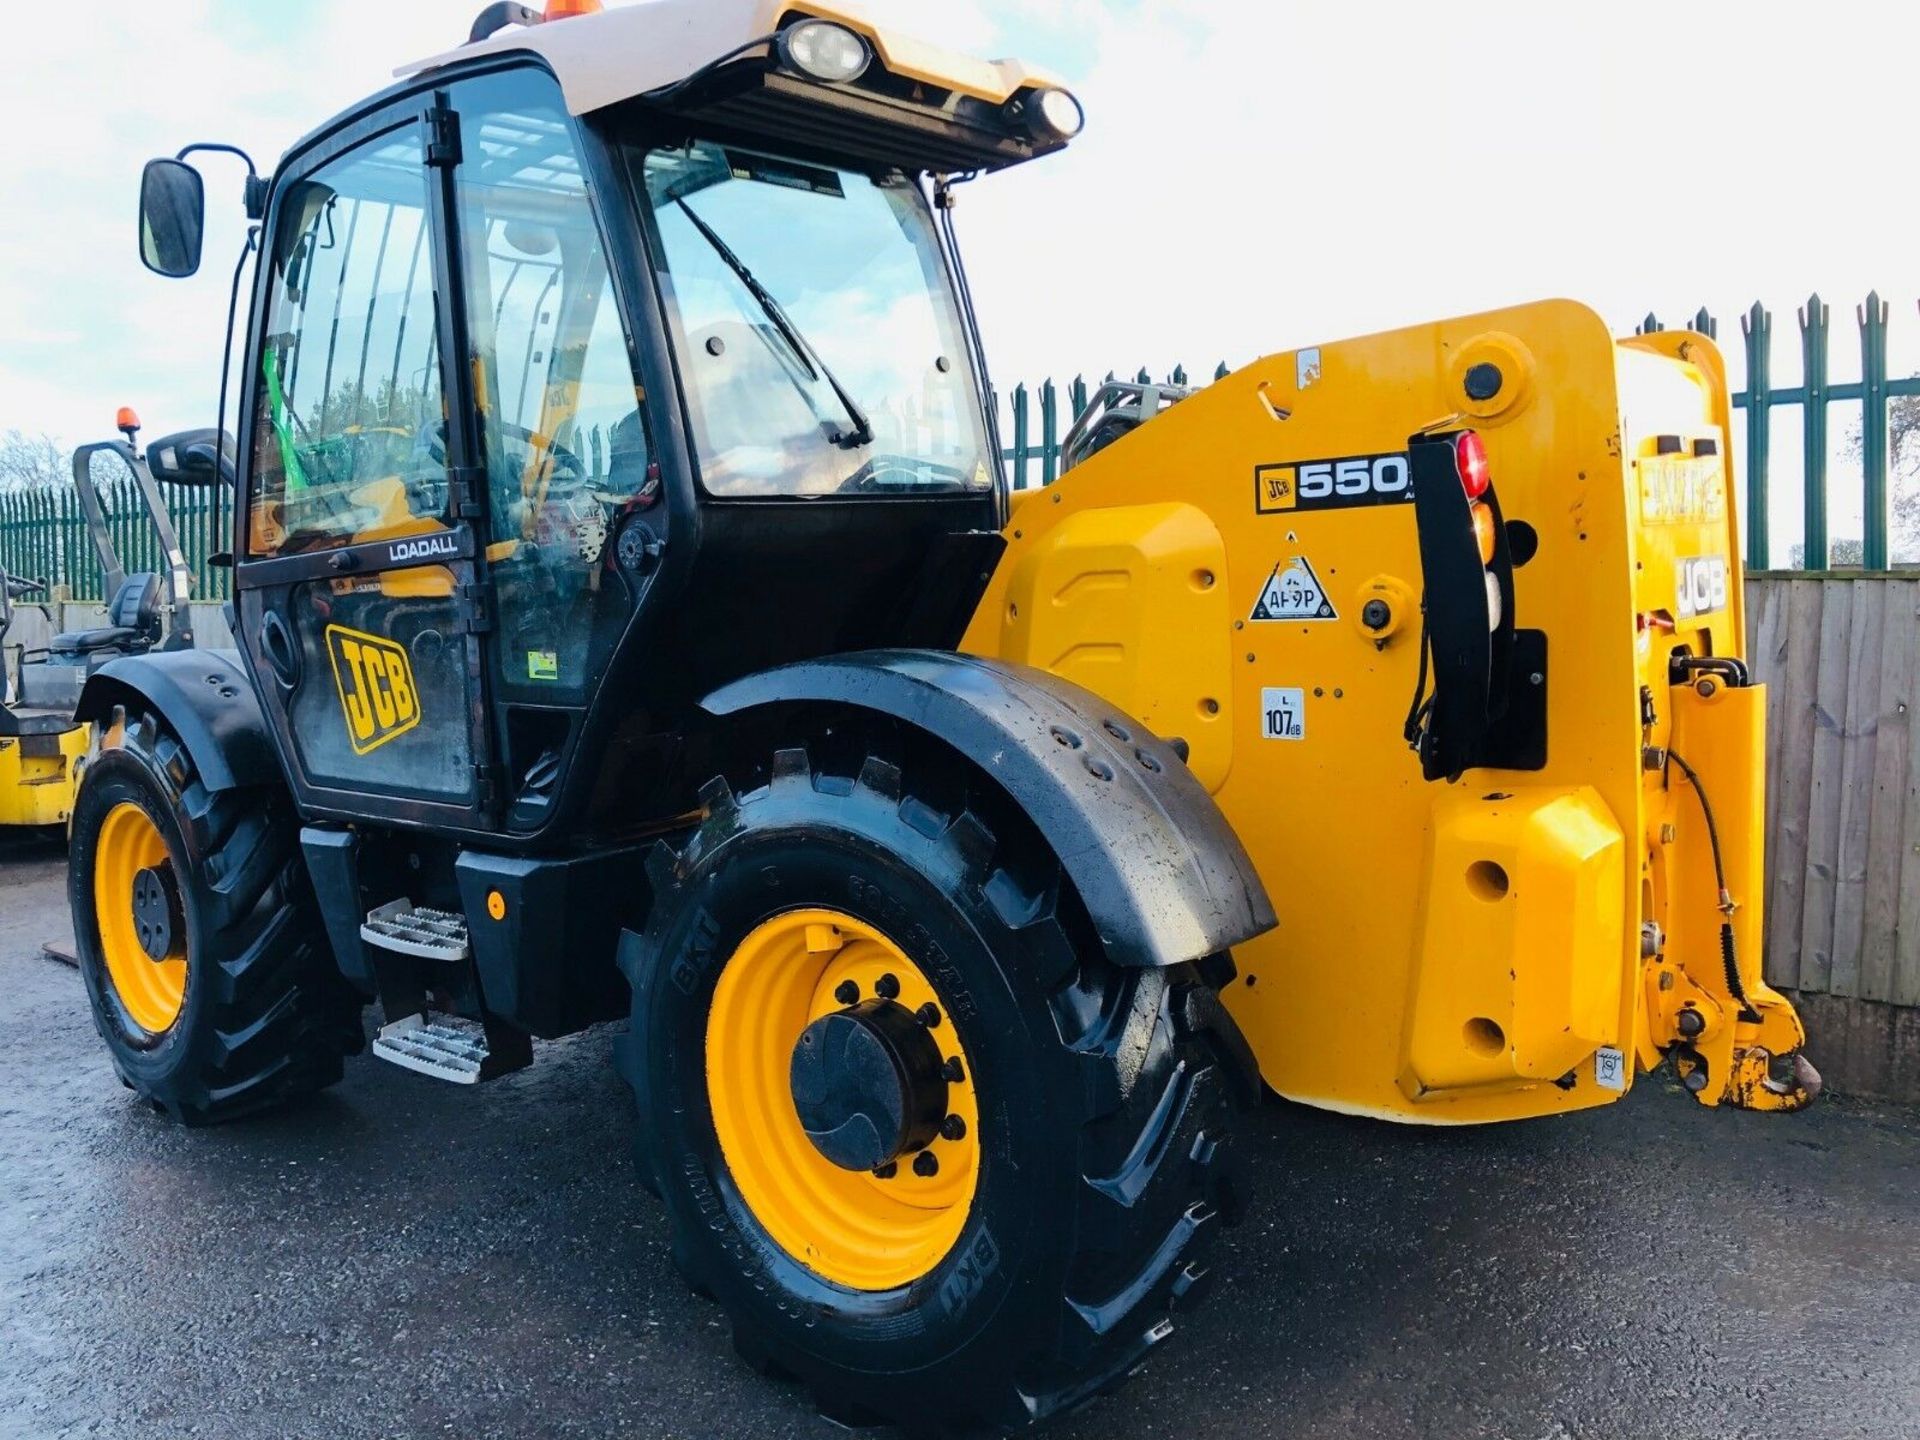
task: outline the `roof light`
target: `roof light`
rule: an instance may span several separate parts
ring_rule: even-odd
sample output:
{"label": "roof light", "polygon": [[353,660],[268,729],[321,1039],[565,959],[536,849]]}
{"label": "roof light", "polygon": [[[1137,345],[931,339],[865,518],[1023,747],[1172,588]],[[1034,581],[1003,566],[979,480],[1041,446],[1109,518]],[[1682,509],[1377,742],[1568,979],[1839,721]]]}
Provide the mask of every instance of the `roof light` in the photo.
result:
{"label": "roof light", "polygon": [[1476,501],[1487,492],[1490,481],[1487,455],[1484,442],[1475,431],[1463,431],[1455,438],[1455,459],[1465,493],[1470,501]]}
{"label": "roof light", "polygon": [[1031,111],[1038,128],[1050,136],[1062,140],[1069,140],[1078,135],[1084,126],[1084,111],[1077,99],[1067,91],[1055,88],[1039,90],[1033,98]]}
{"label": "roof light", "polygon": [[780,60],[789,68],[826,83],[847,83],[860,78],[871,62],[871,51],[865,39],[846,27],[830,21],[811,19],[796,23],[780,33],[776,47]]}
{"label": "roof light", "polygon": [[600,13],[603,8],[601,0],[548,0],[542,18],[545,23],[587,14]]}
{"label": "roof light", "polygon": [[115,427],[122,431],[138,430],[141,423],[135,410],[129,406],[122,406],[116,411]]}

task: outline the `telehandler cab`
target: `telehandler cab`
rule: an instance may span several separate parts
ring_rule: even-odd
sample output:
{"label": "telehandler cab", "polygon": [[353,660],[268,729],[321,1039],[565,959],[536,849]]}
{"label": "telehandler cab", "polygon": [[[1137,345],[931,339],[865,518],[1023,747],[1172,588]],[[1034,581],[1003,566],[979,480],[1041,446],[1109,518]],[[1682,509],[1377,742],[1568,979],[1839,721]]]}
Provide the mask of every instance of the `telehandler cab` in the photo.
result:
{"label": "telehandler cab", "polygon": [[[1080,104],[1045,73],[944,53],[821,0],[554,1],[546,14],[495,4],[468,39],[302,140],[246,192],[258,251],[239,392],[235,653],[192,651],[116,661],[89,681],[81,712],[108,729],[74,817],[71,905],[94,1014],[123,1079],[157,1108],[189,1124],[239,1115],[336,1081],[378,1004],[377,1055],[445,1081],[482,1081],[529,1063],[534,1042],[626,1016],[614,1053],[639,1102],[639,1174],[664,1203],[680,1268],[728,1311],[743,1356],[804,1381],[831,1415],[929,1428],[1026,1427],[1118,1384],[1205,1286],[1204,1244],[1232,1208],[1225,1123],[1233,1097],[1259,1092],[1417,1124],[1549,1116],[1612,1101],[1664,1059],[1702,1103],[1790,1110],[1813,1095],[1798,1018],[1759,977],[1763,695],[1744,667],[1725,375],[1707,339],[1669,332],[1615,343],[1590,311],[1555,301],[1273,355],[1197,392],[1105,391],[1053,486],[1009,495],[951,211],[964,182],[1062,149],[1081,127]],[[161,273],[191,273],[201,250],[201,176],[161,159],[143,181],[142,257]]]}

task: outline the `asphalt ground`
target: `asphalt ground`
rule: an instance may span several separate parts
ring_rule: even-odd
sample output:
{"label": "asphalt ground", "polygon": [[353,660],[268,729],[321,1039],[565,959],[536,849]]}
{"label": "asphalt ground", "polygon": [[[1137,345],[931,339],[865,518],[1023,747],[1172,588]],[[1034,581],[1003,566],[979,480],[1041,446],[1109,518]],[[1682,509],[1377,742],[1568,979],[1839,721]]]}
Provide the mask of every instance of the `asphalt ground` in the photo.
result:
{"label": "asphalt ground", "polygon": [[[93,1030],[78,975],[39,950],[67,932],[61,851],[15,847],[0,853],[0,1436],[831,1436],[798,1390],[756,1376],[735,1358],[717,1310],[686,1292],[668,1258],[662,1213],[633,1174],[629,1093],[613,1072],[606,1030],[539,1047],[533,1068],[471,1092],[361,1058],[338,1088],[289,1112],[212,1131],[183,1132],[136,1104],[115,1079]],[[1250,1213],[1217,1254],[1220,1283],[1130,1387],[1048,1432],[1057,1437],[1570,1437],[1913,1436],[1920,1433],[1920,1112],[1828,1099],[1800,1117],[1708,1112],[1656,1077],[1617,1106],[1569,1119],[1459,1131],[1405,1129],[1273,1103],[1242,1128]]]}

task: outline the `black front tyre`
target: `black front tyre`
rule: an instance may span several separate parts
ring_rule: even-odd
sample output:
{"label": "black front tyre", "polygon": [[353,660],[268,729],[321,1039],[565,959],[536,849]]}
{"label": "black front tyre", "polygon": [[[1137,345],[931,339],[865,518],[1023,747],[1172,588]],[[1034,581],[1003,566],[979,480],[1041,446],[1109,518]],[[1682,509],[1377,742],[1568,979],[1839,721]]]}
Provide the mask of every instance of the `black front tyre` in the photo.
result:
{"label": "black front tyre", "polygon": [[[629,937],[620,957],[635,991],[632,1031],[615,1043],[639,1102],[641,1172],[668,1207],[675,1258],[688,1279],[729,1311],[737,1349],[759,1368],[800,1378],[829,1416],[847,1422],[888,1421],[918,1432],[1022,1429],[1117,1386],[1172,1329],[1170,1311],[1199,1295],[1206,1272],[1199,1256],[1230,1199],[1224,1173],[1228,1080],[1250,1056],[1197,966],[1129,970],[1111,965],[1054,858],[1023,818],[977,784],[970,801],[954,802],[954,775],[919,775],[948,797],[943,809],[891,764],[869,757],[854,776],[816,773],[803,750],[778,754],[768,779],[737,800],[723,781],[708,787],[709,817],[683,849],[655,851],[655,908],[645,937]],[[933,1026],[929,1062],[966,1076],[933,1097],[945,1128],[904,1142],[905,1126],[871,1150],[873,1125],[839,1126],[819,1109],[834,1087],[795,1061],[792,1093],[753,1095],[751,1076],[785,1075],[791,1048],[815,1043],[900,1054],[920,1041],[885,1031],[887,980],[901,1013]],[[958,1193],[949,1226],[901,1221],[893,1197],[934,1206]],[[888,1124],[922,1096],[905,1080],[902,1105],[848,1101]],[[842,1168],[810,1173],[803,1130]],[[873,1071],[851,1066],[833,1081],[855,1091]],[[738,968],[751,963],[772,978],[747,992]],[[785,925],[793,937],[770,964],[765,946]],[[971,1167],[965,1186],[939,1191],[960,1165]]]}
{"label": "black front tyre", "polygon": [[76,799],[70,839],[69,894],[80,966],[95,1021],[124,1084],[182,1124],[210,1124],[257,1111],[337,1082],[344,1057],[364,1047],[360,999],[333,965],[297,845],[297,824],[284,791],[260,786],[209,793],[184,746],[152,716],[116,717]]}

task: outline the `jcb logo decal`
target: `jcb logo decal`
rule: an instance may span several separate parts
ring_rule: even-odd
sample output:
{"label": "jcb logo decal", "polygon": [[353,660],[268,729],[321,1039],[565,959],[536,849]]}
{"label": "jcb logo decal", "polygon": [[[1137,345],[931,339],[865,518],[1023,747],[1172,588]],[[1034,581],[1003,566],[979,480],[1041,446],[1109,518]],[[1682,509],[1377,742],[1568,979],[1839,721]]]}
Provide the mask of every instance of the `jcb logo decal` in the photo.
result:
{"label": "jcb logo decal", "polygon": [[1679,615],[1684,620],[1726,609],[1729,593],[1727,561],[1721,556],[1680,558],[1676,563],[1676,584]]}
{"label": "jcb logo decal", "polygon": [[417,688],[405,649],[389,639],[331,624],[324,633],[353,751],[361,756],[415,727],[421,719]]}

